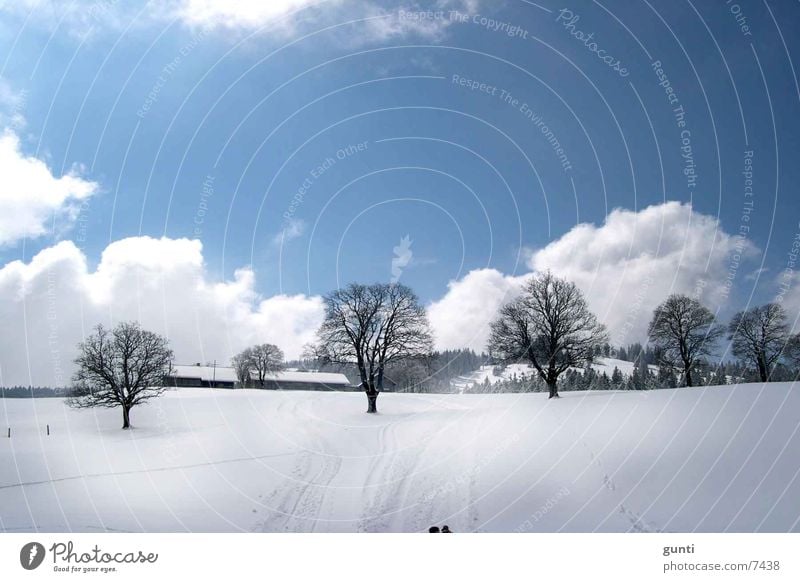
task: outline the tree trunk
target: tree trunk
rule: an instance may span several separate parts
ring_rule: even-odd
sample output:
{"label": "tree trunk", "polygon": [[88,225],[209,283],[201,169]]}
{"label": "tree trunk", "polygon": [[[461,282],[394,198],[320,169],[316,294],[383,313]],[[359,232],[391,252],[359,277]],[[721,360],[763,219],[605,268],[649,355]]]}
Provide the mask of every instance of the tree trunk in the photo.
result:
{"label": "tree trunk", "polygon": [[691,368],[689,367],[685,367],[685,372],[684,370],[685,378],[685,383],[687,387],[692,387],[693,383],[691,373]]}
{"label": "tree trunk", "polygon": [[757,362],[760,378],[762,382],[768,382],[768,376],[766,363],[764,358],[761,354],[757,358]]}
{"label": "tree trunk", "polygon": [[130,410],[128,406],[124,405],[123,406],[123,424],[122,429],[129,429],[130,427]]}
{"label": "tree trunk", "polygon": [[560,397],[558,393],[557,386],[557,381],[548,380],[547,383],[548,388],[549,392],[549,398],[558,398]]}
{"label": "tree trunk", "polygon": [[378,393],[374,391],[369,391],[368,389],[367,394],[368,402],[368,406],[367,413],[377,413],[377,401]]}

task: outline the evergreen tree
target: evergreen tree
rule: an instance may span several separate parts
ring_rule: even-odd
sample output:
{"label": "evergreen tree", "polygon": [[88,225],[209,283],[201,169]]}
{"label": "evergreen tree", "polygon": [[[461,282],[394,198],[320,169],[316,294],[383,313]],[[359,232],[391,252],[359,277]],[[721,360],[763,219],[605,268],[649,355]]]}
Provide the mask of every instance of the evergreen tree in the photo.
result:
{"label": "evergreen tree", "polygon": [[670,367],[665,365],[659,366],[657,381],[657,386],[660,388],[677,388],[677,382],[674,374]]}
{"label": "evergreen tree", "polygon": [[621,389],[624,382],[624,378],[620,370],[615,365],[611,378],[611,383],[614,389]]}

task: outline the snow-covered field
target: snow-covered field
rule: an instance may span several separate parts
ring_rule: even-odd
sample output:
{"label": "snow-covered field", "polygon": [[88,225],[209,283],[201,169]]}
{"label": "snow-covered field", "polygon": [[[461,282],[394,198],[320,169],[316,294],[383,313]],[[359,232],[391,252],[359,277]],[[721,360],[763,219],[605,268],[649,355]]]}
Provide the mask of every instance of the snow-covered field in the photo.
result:
{"label": "snow-covered field", "polygon": [[544,394],[444,395],[383,394],[379,399],[380,415],[364,415],[365,396],[353,393],[180,390],[133,411],[134,431],[121,431],[119,410],[71,410],[59,399],[0,400],[0,424],[12,426],[12,439],[0,438],[0,529],[8,531],[423,531],[431,524],[448,524],[456,531],[800,531],[800,387],[786,383],[635,392],[566,392],[560,400],[548,401]]}

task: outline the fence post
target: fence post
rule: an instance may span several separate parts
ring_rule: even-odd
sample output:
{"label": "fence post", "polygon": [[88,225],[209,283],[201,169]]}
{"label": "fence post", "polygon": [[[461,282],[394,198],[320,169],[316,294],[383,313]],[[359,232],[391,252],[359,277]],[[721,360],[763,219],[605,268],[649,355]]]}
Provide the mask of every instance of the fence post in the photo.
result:
{"label": "fence post", "polygon": [[47,436],[51,435],[50,434],[50,430],[49,423],[45,426],[47,426]]}

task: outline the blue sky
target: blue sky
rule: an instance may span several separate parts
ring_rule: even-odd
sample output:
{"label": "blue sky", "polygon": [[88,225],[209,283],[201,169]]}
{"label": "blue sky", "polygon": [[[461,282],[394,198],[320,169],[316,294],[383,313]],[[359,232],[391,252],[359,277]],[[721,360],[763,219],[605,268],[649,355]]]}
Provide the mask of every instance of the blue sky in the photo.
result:
{"label": "blue sky", "polygon": [[[410,2],[276,2],[267,9],[246,3],[233,7],[209,0],[182,0],[150,7],[140,3],[6,3],[0,25],[2,124],[19,141],[10,162],[41,160],[49,173],[31,199],[66,175],[79,182],[36,211],[41,228],[0,236],[0,286],[18,302],[4,313],[15,322],[25,321],[36,302],[34,256],[71,240],[80,253],[64,252],[94,274],[108,245],[127,240],[124,263],[132,272],[159,264],[163,293],[182,285],[163,278],[166,272],[201,261],[181,295],[191,297],[196,286],[226,285],[242,302],[220,307],[228,341],[179,344],[182,357],[225,357],[241,343],[232,330],[259,311],[259,303],[277,296],[295,298],[312,328],[319,295],[350,281],[388,281],[401,262],[400,280],[412,286],[428,306],[442,347],[482,344],[486,315],[469,319],[479,305],[495,306],[521,276],[544,267],[578,281],[619,339],[637,339],[653,305],[669,291],[696,292],[722,314],[775,296],[800,226],[798,147],[800,102],[796,73],[798,8],[786,2],[584,2],[571,4],[440,0],[420,6]],[[74,284],[60,274],[59,286],[85,289],[76,296],[60,293],[60,340],[67,355],[76,323],[65,314],[75,302],[92,305],[110,317],[137,316],[85,281]],[[247,340],[284,338],[295,352],[308,330],[272,330],[267,320],[248,324]],[[151,246],[152,258],[135,242],[143,237],[196,240],[183,256]],[[645,295],[634,334],[620,331],[636,288]],[[751,150],[752,188],[746,196],[744,169]],[[9,233],[24,221],[10,212],[2,223]],[[164,315],[153,324],[173,334],[177,324]],[[646,263],[659,273],[643,284],[638,269]],[[800,301],[791,288],[786,300],[794,319]],[[613,209],[622,209],[618,224],[602,227]],[[17,186],[8,181],[2,187],[11,201]],[[90,309],[80,320],[81,329],[93,323]],[[27,213],[19,194],[10,208]]]}

